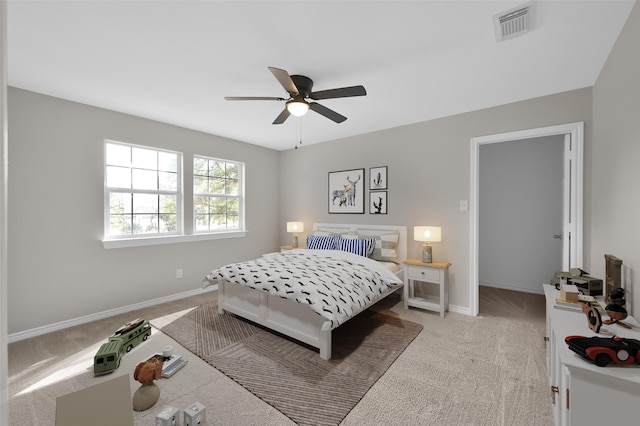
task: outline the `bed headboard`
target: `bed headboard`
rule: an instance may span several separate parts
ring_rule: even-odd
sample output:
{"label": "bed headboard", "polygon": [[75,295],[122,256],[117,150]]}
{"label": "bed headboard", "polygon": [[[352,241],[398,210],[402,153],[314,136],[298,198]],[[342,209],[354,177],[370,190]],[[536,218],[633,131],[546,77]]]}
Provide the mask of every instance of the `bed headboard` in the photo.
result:
{"label": "bed headboard", "polygon": [[313,232],[319,229],[328,230],[337,233],[345,233],[361,231],[361,234],[366,235],[373,235],[383,233],[386,231],[399,233],[399,238],[397,250],[398,252],[398,258],[401,262],[407,259],[407,226],[389,225],[350,224],[336,223],[313,223]]}

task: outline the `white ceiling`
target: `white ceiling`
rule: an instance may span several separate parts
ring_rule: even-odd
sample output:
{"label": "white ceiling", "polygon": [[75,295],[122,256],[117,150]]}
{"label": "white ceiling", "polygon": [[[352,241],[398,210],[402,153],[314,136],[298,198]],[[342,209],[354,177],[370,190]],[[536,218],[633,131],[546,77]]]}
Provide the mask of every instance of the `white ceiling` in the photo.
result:
{"label": "white ceiling", "polygon": [[[8,0],[9,85],[28,90],[168,123],[279,150],[294,148],[301,133],[303,144],[318,143],[593,85],[635,1],[631,0],[537,1],[536,27],[525,35],[498,44],[495,40],[492,16],[520,5],[525,1],[222,1],[56,1]],[[284,107],[283,101],[224,101],[223,96],[288,96],[267,67],[283,68],[291,74],[303,74],[314,80],[314,91],[363,84],[368,96],[318,101],[349,118],[339,125],[311,111],[301,119],[292,116],[282,125],[271,124]]]}

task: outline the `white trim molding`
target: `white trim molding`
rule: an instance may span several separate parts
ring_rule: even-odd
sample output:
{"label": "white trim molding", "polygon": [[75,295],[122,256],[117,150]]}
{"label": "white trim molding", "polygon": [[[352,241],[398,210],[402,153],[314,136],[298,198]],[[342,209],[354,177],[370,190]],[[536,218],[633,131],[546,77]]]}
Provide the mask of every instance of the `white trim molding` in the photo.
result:
{"label": "white trim molding", "polygon": [[583,265],[583,177],[584,125],[583,121],[565,124],[471,138],[470,171],[470,257],[469,285],[470,289],[470,315],[477,316],[479,312],[478,231],[479,174],[479,149],[481,145],[557,135],[570,135],[571,141],[565,151],[565,156],[570,157],[572,164],[568,171],[565,166],[565,174],[571,181],[571,191],[565,191],[565,204],[570,210],[570,241],[568,265],[563,266],[575,267]]}
{"label": "white trim molding", "polygon": [[205,289],[200,288],[172,295],[162,297],[143,302],[125,306],[84,316],[20,332],[9,334],[7,343],[11,343],[38,336],[70,327],[83,324],[121,314],[148,307],[181,299],[200,294],[204,292],[217,291],[218,285],[214,285]]}

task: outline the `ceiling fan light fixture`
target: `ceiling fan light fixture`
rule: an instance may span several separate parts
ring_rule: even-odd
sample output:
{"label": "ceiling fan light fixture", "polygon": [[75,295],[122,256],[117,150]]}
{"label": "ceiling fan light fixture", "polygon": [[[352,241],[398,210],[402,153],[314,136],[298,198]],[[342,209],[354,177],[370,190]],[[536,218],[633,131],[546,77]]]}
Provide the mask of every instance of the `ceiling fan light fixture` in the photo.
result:
{"label": "ceiling fan light fixture", "polygon": [[286,107],[290,114],[294,115],[299,117],[304,115],[308,112],[309,108],[309,104],[303,100],[292,100],[287,102]]}

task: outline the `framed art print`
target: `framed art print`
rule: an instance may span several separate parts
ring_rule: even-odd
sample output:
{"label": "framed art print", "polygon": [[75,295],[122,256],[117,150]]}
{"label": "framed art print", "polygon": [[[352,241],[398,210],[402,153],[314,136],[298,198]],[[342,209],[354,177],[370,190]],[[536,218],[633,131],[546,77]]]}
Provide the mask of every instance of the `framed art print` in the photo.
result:
{"label": "framed art print", "polygon": [[371,214],[387,214],[387,209],[388,205],[387,198],[387,191],[378,191],[376,192],[370,192],[369,203],[370,207],[369,212]]}
{"label": "framed art print", "polygon": [[370,174],[369,172],[370,180],[370,185],[369,190],[380,190],[387,189],[387,169],[386,165],[381,167],[376,167],[370,168]]}
{"label": "framed art print", "polygon": [[349,213],[364,214],[364,168],[350,170],[331,172],[328,175],[328,209],[329,213]]}

